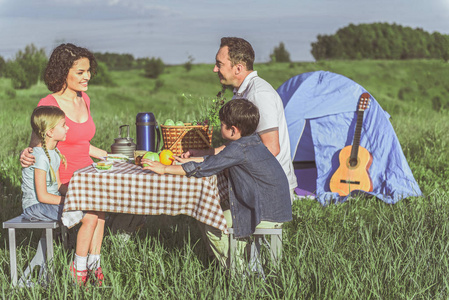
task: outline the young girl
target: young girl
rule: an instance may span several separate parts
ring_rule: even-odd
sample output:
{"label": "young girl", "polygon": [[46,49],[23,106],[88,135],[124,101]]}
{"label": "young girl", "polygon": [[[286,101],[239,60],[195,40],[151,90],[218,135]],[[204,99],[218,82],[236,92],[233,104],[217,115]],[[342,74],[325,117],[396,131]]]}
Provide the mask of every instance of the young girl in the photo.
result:
{"label": "young girl", "polygon": [[[29,220],[60,221],[62,215],[66,185],[62,185],[59,176],[59,168],[61,160],[66,165],[65,158],[56,147],[59,141],[64,141],[69,128],[66,124],[65,114],[61,109],[55,106],[39,106],[33,112],[31,118],[31,126],[36,136],[40,138],[40,143],[32,149],[35,157],[35,164],[22,169],[22,186],[23,196],[22,200],[23,216]],[[104,229],[104,212],[86,212],[82,220],[82,224],[78,232],[75,259],[70,267],[71,273],[76,281],[80,284],[86,284],[88,277],[88,269],[94,273],[97,283],[101,285],[104,277],[100,265],[100,252]]]}

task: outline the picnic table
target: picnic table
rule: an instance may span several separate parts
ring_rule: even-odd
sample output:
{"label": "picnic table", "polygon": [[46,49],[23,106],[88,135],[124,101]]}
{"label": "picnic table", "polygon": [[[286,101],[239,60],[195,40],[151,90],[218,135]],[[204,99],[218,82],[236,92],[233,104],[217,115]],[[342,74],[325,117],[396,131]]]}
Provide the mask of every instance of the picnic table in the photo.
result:
{"label": "picnic table", "polygon": [[201,222],[219,229],[228,234],[228,232],[220,201],[227,199],[227,180],[223,174],[200,178],[166,174],[162,176],[134,164],[125,162],[114,162],[113,169],[105,171],[98,170],[92,165],[76,171],[71,179],[65,200],[62,218],[63,224],[70,228],[78,224],[83,216],[82,211],[97,211],[143,215],[175,215],[184,214],[192,217]]}

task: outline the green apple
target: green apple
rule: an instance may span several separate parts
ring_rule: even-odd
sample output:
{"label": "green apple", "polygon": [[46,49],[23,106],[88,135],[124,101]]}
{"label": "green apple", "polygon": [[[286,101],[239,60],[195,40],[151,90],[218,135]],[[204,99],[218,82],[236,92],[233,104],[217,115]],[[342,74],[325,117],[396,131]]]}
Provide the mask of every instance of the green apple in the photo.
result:
{"label": "green apple", "polygon": [[164,125],[169,126],[174,126],[175,124],[175,122],[171,119],[167,119],[164,124]]}
{"label": "green apple", "polygon": [[184,122],[180,121],[177,121],[175,124],[175,126],[184,126]]}
{"label": "green apple", "polygon": [[[144,159],[148,159],[154,161],[159,161],[159,155],[157,153],[149,151],[150,152],[146,152],[142,158]],[[143,167],[147,167],[149,165],[147,164],[143,164]]]}

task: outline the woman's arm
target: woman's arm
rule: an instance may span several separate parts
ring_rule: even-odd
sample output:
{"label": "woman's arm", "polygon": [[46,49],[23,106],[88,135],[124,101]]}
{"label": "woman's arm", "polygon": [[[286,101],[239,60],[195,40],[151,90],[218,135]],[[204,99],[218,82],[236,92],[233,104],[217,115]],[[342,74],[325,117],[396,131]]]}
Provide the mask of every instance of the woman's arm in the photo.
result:
{"label": "woman's arm", "polygon": [[34,171],[34,178],[37,197],[39,202],[49,204],[57,204],[55,205],[62,204],[64,201],[64,197],[48,193],[47,189],[46,178],[47,172],[41,169],[36,168]]}
{"label": "woman's arm", "polygon": [[35,159],[34,155],[32,155],[33,150],[32,148],[37,146],[39,145],[41,141],[33,131],[31,134],[30,140],[29,147],[24,149],[21,153],[20,156],[20,162],[22,167],[25,168],[30,166],[34,164],[35,163]]}
{"label": "woman's arm", "polygon": [[98,158],[106,157],[107,155],[107,151],[103,150],[92,145],[90,145],[89,152],[89,154],[91,157]]}

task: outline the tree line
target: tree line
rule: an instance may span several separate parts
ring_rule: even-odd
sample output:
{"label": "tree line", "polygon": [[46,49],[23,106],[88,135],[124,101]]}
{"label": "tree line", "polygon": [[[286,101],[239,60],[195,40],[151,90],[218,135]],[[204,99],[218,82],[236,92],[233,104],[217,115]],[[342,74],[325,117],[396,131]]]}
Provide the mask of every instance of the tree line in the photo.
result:
{"label": "tree line", "polygon": [[[33,44],[26,46],[24,50],[19,50],[16,54],[14,59],[6,60],[0,55],[0,77],[10,78],[13,89],[26,89],[36,84],[43,79],[44,73],[48,60],[44,47],[39,49]],[[135,59],[132,54],[102,53],[97,52],[93,54],[96,58],[98,63],[97,74],[93,78],[91,82],[95,84],[106,86],[116,86],[110,75],[109,70],[120,70],[143,69],[145,77],[152,78],[156,78],[164,72],[165,65],[160,58],[141,58]]]}
{"label": "tree line", "polygon": [[[431,34],[419,28],[415,29],[395,24],[381,23],[355,25],[351,24],[340,29],[333,35],[317,35],[317,41],[311,44],[312,48],[311,52],[315,60],[332,59],[439,59],[449,60],[449,35],[445,35],[435,32]],[[14,59],[6,61],[0,55],[0,76],[10,78],[14,89],[27,89],[41,80],[48,60],[44,48],[38,49],[34,44],[26,46],[24,50],[17,51]],[[105,53],[95,52],[94,54],[98,62],[97,75],[92,79],[92,83],[107,86],[115,85],[109,74],[109,70],[121,70],[142,69],[144,77],[156,79],[163,73],[166,66],[161,58],[135,58],[130,54]],[[270,63],[290,62],[290,54],[287,50],[284,43],[280,42],[279,46],[275,46],[270,56]],[[193,57],[189,56],[184,67],[188,73],[193,67]]]}
{"label": "tree line", "polygon": [[[26,45],[25,50],[19,50],[16,54],[14,59],[6,61],[0,55],[0,77],[10,78],[13,89],[24,89],[29,88],[43,79],[43,75],[48,60],[44,48],[38,49],[34,44]],[[142,69],[144,77],[155,79],[164,73],[165,65],[161,58],[136,58],[130,54],[107,53],[93,52],[98,62],[97,73],[90,82],[98,85],[111,86],[115,85],[108,70],[123,71],[135,69]],[[282,41],[279,46],[274,48],[271,58],[271,62],[290,62],[289,54],[286,50]],[[187,61],[183,64],[187,73],[192,69],[194,59],[190,54]],[[159,80],[156,84],[157,88],[161,86],[163,82]]]}
{"label": "tree line", "polygon": [[352,24],[340,29],[334,35],[317,35],[317,41],[312,43],[312,48],[311,52],[315,60],[332,59],[409,59],[438,59],[449,60],[449,35],[444,35],[437,32],[431,33],[427,32],[420,28],[414,29],[395,24],[381,23],[373,23],[371,24],[362,24],[356,25]]}

